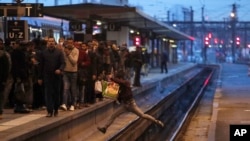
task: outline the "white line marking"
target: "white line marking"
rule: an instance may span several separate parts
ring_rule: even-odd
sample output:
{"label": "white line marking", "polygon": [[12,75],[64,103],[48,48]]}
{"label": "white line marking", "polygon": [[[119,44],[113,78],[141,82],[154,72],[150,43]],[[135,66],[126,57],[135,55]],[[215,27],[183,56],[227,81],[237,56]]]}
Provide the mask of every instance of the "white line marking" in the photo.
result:
{"label": "white line marking", "polygon": [[250,124],[250,121],[240,121],[240,123],[245,124]]}
{"label": "white line marking", "polygon": [[0,124],[0,131],[2,131],[18,126],[29,122],[40,118],[46,116],[43,114],[30,114],[26,116],[25,116],[9,121],[1,123]]}

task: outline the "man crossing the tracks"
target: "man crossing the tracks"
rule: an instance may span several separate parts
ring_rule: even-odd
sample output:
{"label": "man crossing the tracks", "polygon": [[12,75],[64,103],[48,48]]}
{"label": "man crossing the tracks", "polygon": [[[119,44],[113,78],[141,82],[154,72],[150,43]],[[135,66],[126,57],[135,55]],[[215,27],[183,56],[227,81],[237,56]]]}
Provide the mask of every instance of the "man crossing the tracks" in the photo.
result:
{"label": "man crossing the tracks", "polygon": [[121,104],[122,105],[118,108],[116,110],[112,115],[107,121],[105,125],[102,127],[97,127],[98,130],[103,133],[106,133],[106,131],[111,124],[112,124],[116,117],[117,117],[123,113],[129,111],[127,112],[131,112],[137,115],[142,118],[147,119],[153,122],[161,127],[164,127],[164,123],[162,123],[162,121],[156,119],[150,115],[143,113],[143,112],[137,105],[133,97],[131,86],[129,81],[124,78],[125,74],[121,69],[120,71],[118,71],[115,77],[111,77],[111,81],[113,81],[119,84],[120,85],[120,89],[118,99]]}

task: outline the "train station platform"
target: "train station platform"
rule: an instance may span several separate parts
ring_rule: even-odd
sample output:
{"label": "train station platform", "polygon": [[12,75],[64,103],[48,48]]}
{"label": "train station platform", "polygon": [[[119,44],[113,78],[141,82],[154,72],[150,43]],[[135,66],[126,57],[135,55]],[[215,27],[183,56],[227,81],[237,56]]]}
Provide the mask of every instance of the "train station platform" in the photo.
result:
{"label": "train station platform", "polygon": [[213,108],[213,112],[210,126],[208,134],[208,141],[230,141],[230,125],[238,124],[241,125],[250,125],[250,78],[248,75],[248,66],[244,64],[240,64],[222,63],[221,66],[220,78],[218,80],[218,86],[214,95]]}
{"label": "train station platform", "polygon": [[[14,141],[33,140],[35,136],[42,133],[47,130],[49,131],[54,128],[67,122],[70,122],[80,116],[87,115],[92,112],[99,108],[112,102],[107,99],[103,100],[105,101],[97,102],[89,107],[81,109],[77,109],[74,111],[59,111],[59,115],[57,117],[49,118],[45,117],[47,113],[45,109],[43,110],[35,110],[28,114],[18,114],[13,112],[13,109],[4,109],[3,119],[0,122],[0,141]],[[139,93],[154,83],[156,83],[163,78],[170,77],[175,74],[179,72],[184,71],[196,66],[197,65],[193,63],[182,62],[177,64],[170,64],[168,67],[170,72],[166,73],[161,73],[159,68],[151,69],[149,74],[146,76],[142,76],[141,79],[142,87],[133,87],[133,92]],[[65,135],[56,135],[58,136],[62,136],[61,140],[81,140],[81,136],[76,136],[76,132],[74,135],[75,137],[64,139]],[[35,140],[40,140],[48,139],[50,135],[46,134],[44,138],[36,138]],[[90,134],[90,132],[98,132],[95,125],[87,134]],[[106,133],[105,136],[109,136],[118,131],[109,131],[109,133]],[[88,115],[81,119],[84,120],[90,118]],[[70,131],[67,136],[71,136],[72,132],[76,131]],[[90,128],[87,123],[86,126],[84,124],[84,128]],[[100,133],[99,136],[104,137],[104,135]],[[113,130],[118,130],[122,128],[122,127],[118,128]],[[48,140],[55,140],[52,138]],[[94,125],[97,119],[95,119]],[[69,124],[65,124],[66,127]],[[51,132],[52,135],[55,132]],[[77,130],[82,130],[81,128]],[[82,123],[77,123],[80,124]]]}

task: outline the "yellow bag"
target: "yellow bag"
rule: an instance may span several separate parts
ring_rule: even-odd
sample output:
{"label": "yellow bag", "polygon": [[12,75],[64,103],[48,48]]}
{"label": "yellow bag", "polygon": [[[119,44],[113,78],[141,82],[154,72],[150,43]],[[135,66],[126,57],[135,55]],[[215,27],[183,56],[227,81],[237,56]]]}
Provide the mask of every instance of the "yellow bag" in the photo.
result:
{"label": "yellow bag", "polygon": [[116,100],[118,97],[119,88],[119,84],[115,83],[116,82],[111,82],[103,81],[102,83],[103,89],[102,94],[104,98],[108,98],[114,100]]}

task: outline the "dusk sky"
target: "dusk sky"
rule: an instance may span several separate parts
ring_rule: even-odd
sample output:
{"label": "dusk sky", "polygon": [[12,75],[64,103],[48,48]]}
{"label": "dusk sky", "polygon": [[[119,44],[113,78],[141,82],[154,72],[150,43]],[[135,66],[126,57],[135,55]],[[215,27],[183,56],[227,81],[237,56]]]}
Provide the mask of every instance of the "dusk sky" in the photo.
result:
{"label": "dusk sky", "polygon": [[[129,4],[129,5],[138,6],[142,7],[144,13],[156,18],[166,20],[167,18],[167,11],[170,11],[170,20],[174,17],[175,19],[182,20],[184,19],[182,9],[183,8],[191,9],[191,5],[194,12],[194,20],[197,21],[201,21],[202,10],[201,10],[204,5],[204,15],[206,20],[211,21],[223,21],[225,18],[229,18],[230,14],[232,10],[232,3],[236,3],[237,7],[238,17],[239,21],[250,21],[250,0],[128,0]],[[54,0],[24,0],[23,4],[24,3],[36,3],[34,2],[44,3],[45,6],[49,6],[54,5]],[[84,1],[86,0],[84,0],[58,0],[58,4],[61,5],[65,4],[69,4],[70,1],[74,4],[80,3]],[[14,1],[12,0],[0,0],[0,2],[5,3],[9,3]],[[87,0],[88,1],[95,1],[97,2],[101,0]]]}
{"label": "dusk sky", "polygon": [[202,6],[204,6],[204,11],[205,19],[209,21],[221,21],[225,18],[229,18],[230,13],[232,9],[232,3],[236,3],[237,6],[238,18],[241,21],[250,21],[250,0],[129,0],[129,3],[135,5],[139,5],[144,8],[143,9],[144,12],[151,16],[159,18],[166,19],[168,10],[171,12],[170,16],[171,18],[171,14],[175,13],[174,15],[180,19],[183,20],[182,7],[184,7],[190,9],[191,5],[194,12],[194,20],[199,21],[201,21]]}

